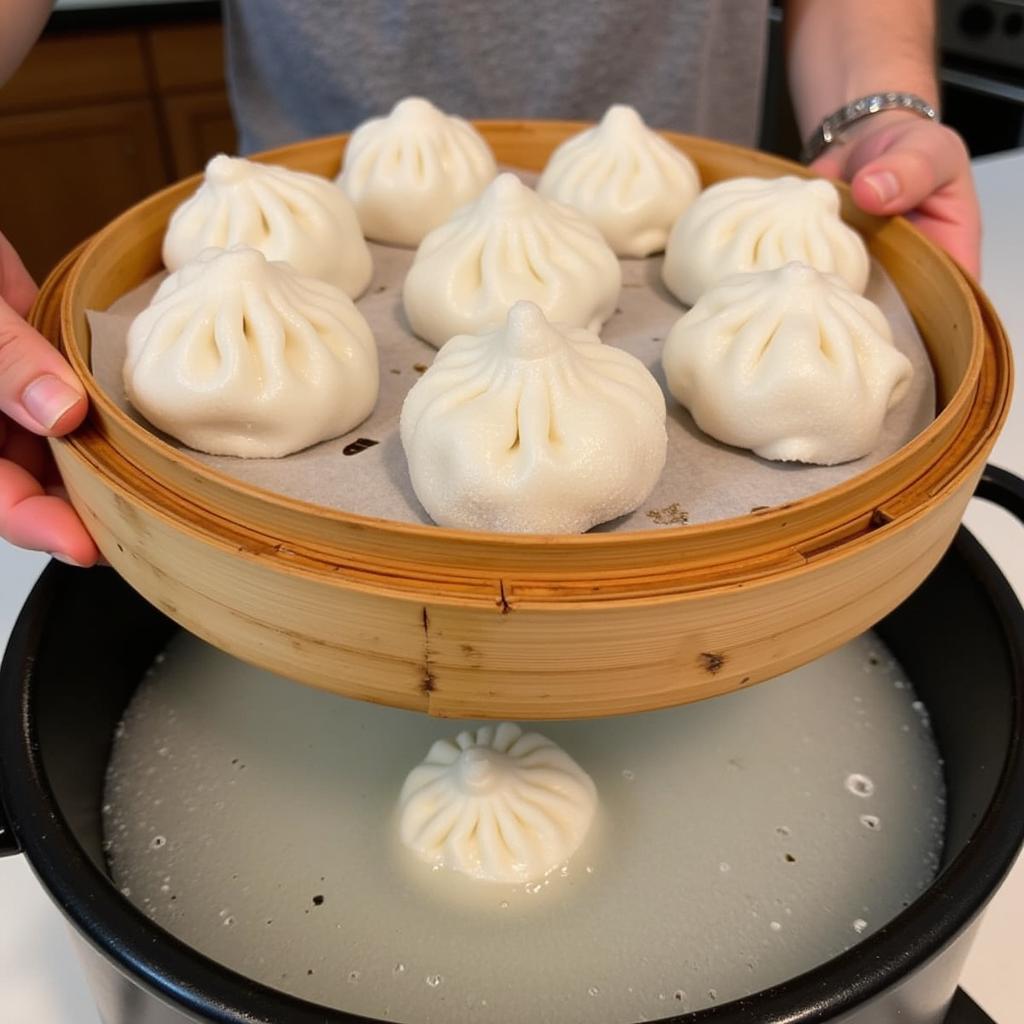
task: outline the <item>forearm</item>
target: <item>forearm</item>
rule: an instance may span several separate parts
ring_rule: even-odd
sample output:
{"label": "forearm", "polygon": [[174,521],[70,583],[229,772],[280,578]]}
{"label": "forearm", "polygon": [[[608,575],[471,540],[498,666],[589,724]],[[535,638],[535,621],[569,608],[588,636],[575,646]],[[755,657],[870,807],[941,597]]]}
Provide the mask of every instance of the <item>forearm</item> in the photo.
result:
{"label": "forearm", "polygon": [[52,0],[0,0],[0,88],[12,76],[38,37],[52,9]]}
{"label": "forearm", "polygon": [[878,91],[901,91],[915,93],[938,107],[938,90],[935,71],[935,23],[934,0],[786,0],[784,19],[788,80],[801,134],[805,138],[822,119],[850,100]]}

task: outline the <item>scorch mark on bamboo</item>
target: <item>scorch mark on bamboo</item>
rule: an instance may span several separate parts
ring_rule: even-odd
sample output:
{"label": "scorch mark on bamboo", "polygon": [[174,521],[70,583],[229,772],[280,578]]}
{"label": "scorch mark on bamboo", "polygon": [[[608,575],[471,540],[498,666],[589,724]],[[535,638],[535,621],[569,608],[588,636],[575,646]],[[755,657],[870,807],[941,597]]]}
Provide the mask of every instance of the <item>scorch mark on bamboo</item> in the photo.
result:
{"label": "scorch mark on bamboo", "polygon": [[430,659],[430,621],[428,609],[425,605],[422,609],[422,625],[424,633],[424,655],[423,678],[419,686],[421,692],[428,695],[436,691],[436,684],[431,670]]}
{"label": "scorch mark on bamboo", "polygon": [[716,675],[723,667],[726,661],[726,655],[719,653],[702,652],[699,656],[701,667],[707,672],[712,675]]}

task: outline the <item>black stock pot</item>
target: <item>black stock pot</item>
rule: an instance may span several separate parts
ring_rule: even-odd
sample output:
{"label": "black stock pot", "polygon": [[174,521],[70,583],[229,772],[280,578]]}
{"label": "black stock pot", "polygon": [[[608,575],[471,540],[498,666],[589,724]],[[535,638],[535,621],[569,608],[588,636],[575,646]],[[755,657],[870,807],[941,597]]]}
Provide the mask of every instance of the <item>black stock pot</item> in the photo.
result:
{"label": "black stock pot", "polygon": [[[0,670],[0,853],[22,853],[70,924],[105,1024],[169,1024],[186,1020],[337,1024],[361,1019],[290,997],[226,970],[170,936],[122,897],[108,876],[102,849],[101,807],[104,777],[114,729],[140,678],[177,627],[108,570],[79,571],[54,563],[44,572],[22,611]],[[981,911],[1007,873],[1024,838],[1024,611],[993,561],[963,528],[943,560],[922,586],[877,627],[927,706],[946,770],[948,820],[942,868],[934,883],[898,917],[847,952],[797,978],[737,1001],[673,1018],[679,1024],[931,1024],[987,1020],[961,995],[950,1004]],[[996,501],[1024,520],[1024,481],[990,467],[977,494]]]}

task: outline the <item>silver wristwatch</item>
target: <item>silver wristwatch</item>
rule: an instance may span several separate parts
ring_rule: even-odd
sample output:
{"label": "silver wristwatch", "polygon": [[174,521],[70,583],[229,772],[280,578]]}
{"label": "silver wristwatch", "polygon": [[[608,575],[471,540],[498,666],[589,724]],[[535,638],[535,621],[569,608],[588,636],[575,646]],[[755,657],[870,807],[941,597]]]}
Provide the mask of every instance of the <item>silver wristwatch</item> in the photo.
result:
{"label": "silver wristwatch", "polygon": [[801,162],[809,163],[816,159],[829,145],[841,139],[842,133],[858,122],[872,115],[893,109],[906,110],[930,120],[937,120],[937,112],[928,102],[915,94],[900,92],[884,92],[871,94],[849,102],[823,120],[808,139],[801,154]]}

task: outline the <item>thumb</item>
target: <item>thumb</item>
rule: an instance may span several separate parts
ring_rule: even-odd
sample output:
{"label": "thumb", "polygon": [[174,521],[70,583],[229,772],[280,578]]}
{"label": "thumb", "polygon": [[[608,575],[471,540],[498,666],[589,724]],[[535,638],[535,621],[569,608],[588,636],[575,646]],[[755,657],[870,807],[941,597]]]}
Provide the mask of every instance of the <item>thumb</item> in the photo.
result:
{"label": "thumb", "polygon": [[76,427],[86,414],[87,402],[83,388],[71,369],[55,349],[4,300],[0,298],[0,411],[33,433],[57,437]]}
{"label": "thumb", "polygon": [[956,133],[942,125],[922,122],[919,126],[896,135],[882,152],[858,168],[850,183],[855,203],[867,212],[879,215],[893,215],[917,209],[924,201],[963,176],[970,159],[962,141]]}

